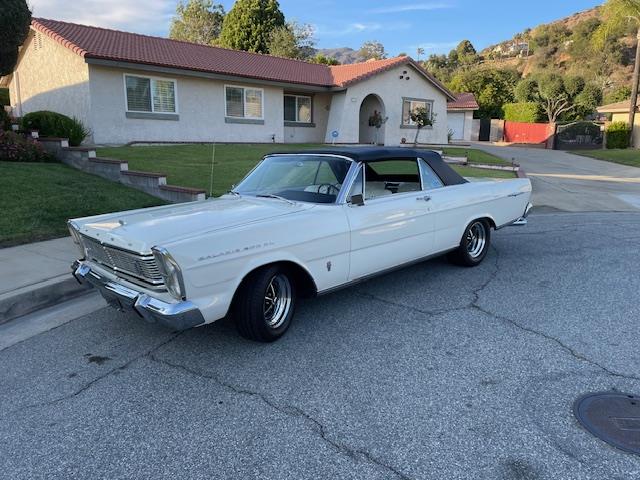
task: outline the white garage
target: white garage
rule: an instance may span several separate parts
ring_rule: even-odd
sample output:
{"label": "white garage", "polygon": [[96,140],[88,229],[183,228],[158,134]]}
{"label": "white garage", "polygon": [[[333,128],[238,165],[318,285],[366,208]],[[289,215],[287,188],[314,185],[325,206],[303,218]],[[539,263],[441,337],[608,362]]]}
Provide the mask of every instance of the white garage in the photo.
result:
{"label": "white garage", "polygon": [[451,134],[451,140],[464,140],[465,112],[452,112],[448,111],[447,115],[448,125],[448,129]]}
{"label": "white garage", "polygon": [[477,138],[473,139],[471,137],[473,118],[473,112],[479,109],[477,102],[473,93],[456,94],[456,100],[448,102],[447,107],[447,124],[448,130],[451,134],[451,141],[466,141],[477,140]]}

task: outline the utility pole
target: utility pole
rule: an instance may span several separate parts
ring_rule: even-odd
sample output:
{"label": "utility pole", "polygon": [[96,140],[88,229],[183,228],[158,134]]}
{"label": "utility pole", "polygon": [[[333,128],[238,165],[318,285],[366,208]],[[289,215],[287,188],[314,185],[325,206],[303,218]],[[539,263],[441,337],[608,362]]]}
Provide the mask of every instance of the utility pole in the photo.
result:
{"label": "utility pole", "polygon": [[633,147],[633,135],[636,109],[638,97],[638,87],[640,76],[640,26],[637,32],[637,42],[636,49],[634,70],[632,84],[632,90],[630,102],[629,118],[630,136],[629,145]]}

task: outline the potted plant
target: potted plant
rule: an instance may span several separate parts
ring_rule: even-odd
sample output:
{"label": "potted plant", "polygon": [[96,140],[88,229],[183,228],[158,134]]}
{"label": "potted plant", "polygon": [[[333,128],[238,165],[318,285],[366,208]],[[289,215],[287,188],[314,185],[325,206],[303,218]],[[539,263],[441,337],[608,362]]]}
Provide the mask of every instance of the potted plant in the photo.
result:
{"label": "potted plant", "polygon": [[368,122],[369,126],[375,128],[375,144],[378,144],[379,129],[385,124],[389,117],[383,117],[381,113],[376,110],[374,112],[369,118]]}

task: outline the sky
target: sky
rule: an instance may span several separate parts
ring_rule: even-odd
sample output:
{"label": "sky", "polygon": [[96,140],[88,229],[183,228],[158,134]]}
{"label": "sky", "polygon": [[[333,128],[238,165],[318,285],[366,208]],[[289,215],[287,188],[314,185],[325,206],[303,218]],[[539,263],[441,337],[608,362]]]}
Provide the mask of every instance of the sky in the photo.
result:
{"label": "sky", "polygon": [[[511,37],[527,28],[552,21],[600,4],[604,0],[537,0],[533,2],[498,0],[434,0],[428,1],[394,0],[373,1],[369,0],[318,0],[312,1],[280,0],[281,9],[287,19],[312,25],[315,29],[316,47],[321,48],[350,47],[356,49],[366,40],[376,40],[381,42],[390,56],[403,52],[415,58],[417,47],[424,48],[425,54],[446,53],[464,39],[469,39],[478,50]],[[177,0],[85,0],[73,2],[69,0],[29,0],[34,16],[63,20],[159,36],[167,36],[171,19],[175,11]],[[233,0],[217,0],[228,10],[233,6]]]}

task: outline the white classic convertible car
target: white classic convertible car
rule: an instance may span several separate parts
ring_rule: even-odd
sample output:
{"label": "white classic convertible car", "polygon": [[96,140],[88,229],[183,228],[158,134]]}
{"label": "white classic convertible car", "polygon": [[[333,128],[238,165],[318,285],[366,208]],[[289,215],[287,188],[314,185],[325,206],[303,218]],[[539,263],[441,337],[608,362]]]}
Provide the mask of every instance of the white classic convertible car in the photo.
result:
{"label": "white classic convertible car", "polygon": [[76,279],[96,286],[111,305],[121,309],[131,309],[149,321],[158,322],[177,330],[211,323],[231,313],[241,335],[259,341],[273,341],[285,333],[293,317],[297,298],[323,294],[390,270],[445,253],[453,263],[466,266],[479,265],[489,250],[491,230],[514,224],[524,224],[530,208],[531,183],[526,179],[469,183],[446,164],[436,152],[403,148],[354,147],[268,155],[231,191],[221,197],[203,201],[87,217],[68,221],[71,233],[82,254],[72,267]]}

